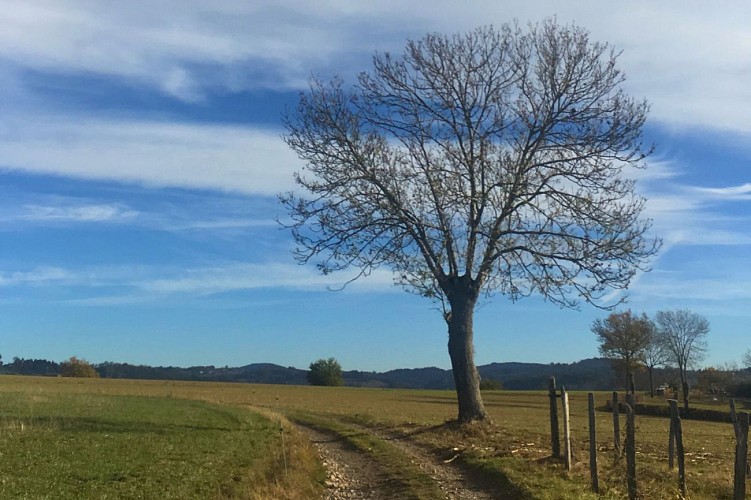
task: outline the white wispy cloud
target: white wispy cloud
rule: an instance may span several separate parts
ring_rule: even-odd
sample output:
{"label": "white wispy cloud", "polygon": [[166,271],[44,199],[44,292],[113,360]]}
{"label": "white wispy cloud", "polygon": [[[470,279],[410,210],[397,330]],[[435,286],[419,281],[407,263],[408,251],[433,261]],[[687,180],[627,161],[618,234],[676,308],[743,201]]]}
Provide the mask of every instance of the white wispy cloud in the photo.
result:
{"label": "white wispy cloud", "polygon": [[170,201],[160,199],[160,190],[141,190],[151,195],[141,199],[130,199],[130,203],[120,200],[128,197],[132,190],[111,193],[117,200],[102,202],[85,196],[68,196],[33,193],[22,193],[14,196],[6,189],[0,192],[0,231],[35,230],[40,227],[69,226],[76,224],[106,224],[137,227],[156,231],[173,232],[211,232],[215,236],[221,233],[231,234],[256,228],[271,228],[280,227],[275,218],[277,209],[282,210],[274,200],[265,197],[260,203],[251,196],[230,197],[223,193],[214,193],[201,196],[180,196]]}
{"label": "white wispy cloud", "polygon": [[131,221],[138,216],[138,212],[128,209],[116,204],[96,204],[94,205],[70,206],[53,206],[27,205],[23,207],[21,213],[16,216],[19,220],[35,222],[121,222]]}
{"label": "white wispy cloud", "polygon": [[41,266],[31,270],[23,271],[0,271],[0,286],[4,287],[19,286],[58,286],[62,284],[69,284],[75,280],[78,272],[56,267]]}
{"label": "white wispy cloud", "polygon": [[693,186],[688,188],[688,190],[692,191],[705,198],[721,201],[751,201],[751,183],[746,183],[742,185],[716,188],[700,187]]}
{"label": "white wispy cloud", "polygon": [[[738,269],[739,259],[735,258],[728,258],[726,263],[720,261],[713,264],[712,269],[708,269],[706,262],[691,262],[683,265],[681,269],[668,271],[664,270],[656,271],[645,276],[638,285],[638,294],[634,294],[636,299],[642,304],[666,304],[697,303],[706,308],[733,304],[736,308],[740,302],[751,300],[751,277],[748,273]],[[740,306],[745,314],[751,314],[751,310],[746,307]]]}
{"label": "white wispy cloud", "polygon": [[697,0],[681,3],[642,1],[607,3],[591,1],[562,3],[551,0],[520,2],[484,0],[468,5],[447,0],[384,1],[379,3],[327,1],[320,2],[256,0],[252,2],[220,2],[207,8],[205,2],[181,0],[114,2],[103,3],[68,0],[5,1],[0,2],[0,63],[40,71],[106,75],[139,85],[148,85],[184,100],[195,100],[211,89],[221,88],[236,91],[251,88],[301,88],[311,72],[339,73],[351,77],[368,65],[373,50],[401,51],[405,38],[416,38],[429,31],[456,32],[491,23],[498,24],[518,19],[522,24],[555,15],[562,22],[575,22],[590,30],[595,40],[608,41],[624,51],[621,59],[631,91],[653,102],[652,116],[664,122],[751,131],[745,104],[751,101],[751,87],[746,85],[751,48],[745,1],[724,2],[722,8]]}
{"label": "white wispy cloud", "polygon": [[77,1],[49,1],[19,2],[5,1],[0,11],[0,56],[22,66],[45,71],[93,73],[118,77],[134,83],[151,85],[184,100],[198,100],[205,88],[218,85],[239,88],[300,85],[311,69],[303,66],[303,60],[310,64],[353,47],[343,44],[342,29],[336,29],[336,20],[347,14],[333,5],[267,1],[216,3],[208,10],[205,3],[192,1],[135,2],[103,4]]}
{"label": "white wispy cloud", "polygon": [[[275,288],[305,290],[325,290],[330,288],[339,289],[355,274],[322,275],[309,266],[276,263],[252,264],[248,263],[219,267],[189,269],[175,276],[147,281],[139,284],[144,290],[161,294],[185,293],[202,295],[241,290],[250,290],[266,288]],[[371,291],[388,288],[393,284],[393,275],[387,271],[377,271],[361,281],[354,282],[347,287],[352,290],[366,290]]]}
{"label": "white wispy cloud", "polygon": [[[227,2],[207,7],[202,1],[178,0],[101,3],[72,0],[0,1],[0,82],[5,99],[0,100],[0,167],[69,176],[163,185],[271,194],[291,188],[291,173],[301,165],[280,139],[280,131],[260,128],[127,119],[96,119],[79,115],[52,115],[29,91],[29,71],[65,75],[101,75],[125,85],[150,88],[192,102],[211,92],[233,92],[256,88],[303,88],[310,73],[339,73],[352,80],[358,71],[369,68],[371,54],[377,50],[401,51],[407,38],[416,38],[429,31],[458,32],[491,22],[498,24],[518,19],[522,24],[556,14],[562,23],[574,21],[590,30],[594,40],[609,41],[622,50],[621,65],[628,75],[627,88],[653,102],[651,119],[672,126],[713,128],[743,134],[751,133],[747,110],[751,97],[751,86],[746,85],[751,49],[745,2],[726,2],[721,9],[700,1],[677,4],[642,1],[623,3],[580,2],[563,4],[554,1],[506,2],[479,1],[469,6],[446,0],[366,3],[281,1]],[[662,168],[649,168],[633,175],[649,178],[672,173]]]}
{"label": "white wispy cloud", "polygon": [[8,119],[10,126],[0,130],[0,168],[89,179],[98,179],[137,183],[149,186],[173,186],[241,192],[249,194],[271,195],[293,188],[292,172],[299,169],[302,164],[281,139],[279,131],[247,126],[104,120],[80,118],[75,123],[44,115],[31,120],[18,117]]}
{"label": "white wispy cloud", "polygon": [[663,253],[674,245],[747,245],[751,243],[751,208],[743,203],[751,200],[751,184],[710,187],[698,186],[684,183],[678,170],[671,166],[671,162],[665,162],[666,166],[661,167],[664,171],[676,173],[672,175],[640,179],[639,188],[647,200],[644,215],[654,221],[653,232],[662,237],[666,244]]}
{"label": "white wispy cloud", "polygon": [[271,219],[235,218],[237,219],[224,218],[213,220],[200,220],[176,222],[172,222],[161,220],[154,220],[154,227],[167,231],[186,231],[193,230],[198,231],[205,230],[210,231],[232,229],[244,229],[262,227],[279,227],[279,223]]}
{"label": "white wispy cloud", "polygon": [[[743,300],[748,298],[748,280],[741,277],[738,272],[739,261],[716,256],[719,251],[732,255],[739,253],[745,254],[751,242],[751,210],[744,203],[751,199],[749,195],[751,187],[747,184],[714,188],[708,188],[682,183],[681,172],[669,162],[662,169],[673,174],[640,179],[639,188],[647,200],[644,215],[653,221],[652,234],[659,236],[663,242],[662,248],[651,264],[656,271],[637,274],[629,286],[631,299],[647,305],[655,301],[668,301],[679,304],[681,300],[687,301],[696,300],[718,301],[725,300]],[[712,249],[712,256],[698,264],[685,262],[683,257],[678,258],[681,265],[685,272],[666,272],[665,269],[675,266],[674,254],[691,255],[702,255],[703,251],[698,248]],[[615,291],[607,297],[613,300],[621,297],[622,293]],[[741,210],[728,209],[729,205]]]}
{"label": "white wispy cloud", "polygon": [[[174,296],[181,299],[264,289],[272,290],[324,291],[342,289],[349,279],[355,277],[354,273],[324,276],[311,267],[274,262],[262,263],[234,263],[214,266],[179,269],[170,269],[165,266],[160,267],[140,266],[119,266],[80,268],[66,268],[42,266],[22,271],[0,271],[0,288],[25,287],[57,289],[76,287],[78,291],[75,303],[105,305],[162,301]],[[378,270],[369,275],[349,284],[343,289],[350,292],[382,292],[393,290],[393,276],[388,270]]]}

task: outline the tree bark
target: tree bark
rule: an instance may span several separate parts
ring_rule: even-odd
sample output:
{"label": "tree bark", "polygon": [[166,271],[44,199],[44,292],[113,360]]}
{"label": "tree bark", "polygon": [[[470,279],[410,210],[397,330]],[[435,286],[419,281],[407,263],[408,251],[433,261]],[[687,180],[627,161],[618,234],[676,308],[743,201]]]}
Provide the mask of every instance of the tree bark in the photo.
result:
{"label": "tree bark", "polygon": [[686,373],[682,374],[682,375],[682,386],[683,400],[683,404],[684,410],[689,411],[689,386]]}
{"label": "tree bark", "polygon": [[480,379],[474,361],[473,334],[473,316],[475,300],[469,291],[452,293],[450,298],[451,312],[448,322],[449,335],[448,348],[451,361],[458,403],[458,420],[461,424],[488,419],[482,400],[479,385]]}
{"label": "tree bark", "polygon": [[654,398],[654,386],[653,373],[654,367],[652,367],[648,366],[649,379],[650,383],[650,398]]}
{"label": "tree bark", "polygon": [[625,390],[627,393],[630,392],[630,387],[631,373],[627,363],[626,367],[626,371],[625,376],[626,377],[625,384]]}

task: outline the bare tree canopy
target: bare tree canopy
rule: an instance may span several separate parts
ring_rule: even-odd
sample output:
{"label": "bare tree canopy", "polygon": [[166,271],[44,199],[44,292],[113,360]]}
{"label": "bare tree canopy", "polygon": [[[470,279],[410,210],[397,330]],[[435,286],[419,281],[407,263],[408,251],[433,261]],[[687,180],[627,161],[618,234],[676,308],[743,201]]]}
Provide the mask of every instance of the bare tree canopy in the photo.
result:
{"label": "bare tree canopy", "polygon": [[684,399],[684,408],[689,409],[689,386],[687,376],[687,370],[704,359],[707,351],[707,344],[705,338],[709,330],[709,322],[702,316],[687,310],[676,310],[672,311],[658,311],[655,317],[657,341],[669,354],[669,362],[674,364],[678,367],[680,372]]}
{"label": "bare tree canopy", "polygon": [[604,320],[598,319],[592,324],[591,329],[596,336],[599,343],[599,351],[604,357],[621,362],[624,368],[627,382],[628,377],[641,362],[645,351],[651,342],[653,327],[651,322],[645,314],[638,316],[628,310],[620,313],[612,313]]}
{"label": "bare tree canopy", "polygon": [[648,107],[646,102],[636,101],[619,89],[625,77],[616,66],[617,55],[608,45],[590,42],[587,31],[548,20],[525,32],[516,25],[479,28],[469,33],[450,36],[431,34],[407,44],[403,57],[375,54],[372,71],[360,73],[357,84],[350,88],[339,79],[326,83],[313,78],[309,92],[301,95],[297,109],[286,116],[286,142],[307,164],[295,179],[306,194],[281,196],[292,217],[291,229],[297,244],[296,256],[302,263],[314,259],[323,273],[355,267],[364,275],[383,265],[393,270],[397,284],[442,303],[449,328],[449,344],[462,422],[485,417],[472,355],[472,315],[479,295],[499,292],[513,299],[537,293],[557,304],[571,307],[582,301],[596,303],[611,289],[624,289],[637,270],[643,270],[660,243],[648,237],[649,222],[639,218],[645,202],[634,191],[634,181],[623,174],[625,167],[641,167],[646,154],[640,138]]}

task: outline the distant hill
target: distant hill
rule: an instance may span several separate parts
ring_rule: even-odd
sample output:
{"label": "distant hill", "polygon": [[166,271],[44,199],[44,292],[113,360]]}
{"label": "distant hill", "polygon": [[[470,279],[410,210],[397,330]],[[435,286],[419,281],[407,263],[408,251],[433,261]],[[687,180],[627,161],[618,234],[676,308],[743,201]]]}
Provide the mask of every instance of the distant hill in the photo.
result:
{"label": "distant hill", "polygon": [[612,367],[611,361],[603,358],[591,358],[572,363],[553,363],[547,364],[510,362],[506,363],[493,363],[477,367],[481,377],[501,381],[505,389],[528,390],[547,389],[550,377],[555,375],[557,386],[563,386],[571,390],[605,390],[612,389],[616,384],[615,373]]}
{"label": "distant hill", "polygon": [[102,378],[154,379],[159,380],[180,380],[257,383],[302,385],[307,384],[306,371],[292,367],[286,367],[269,363],[259,363],[238,367],[193,366],[188,368],[172,367],[153,367],[142,365],[132,365],[125,363],[117,363],[107,362],[95,366]]}
{"label": "distant hill", "polygon": [[[595,390],[606,390],[618,386],[610,361],[600,358],[593,358],[571,363],[553,363],[549,364],[509,362],[505,363],[493,363],[477,367],[481,377],[501,381],[505,389],[536,390],[548,388],[549,376],[556,376],[557,384],[572,390],[590,389]],[[180,367],[156,367],[123,363],[105,362],[95,366],[101,377],[108,378],[233,382],[307,385],[306,370],[267,363],[258,363],[237,367],[196,366],[186,368]],[[398,369],[385,372],[347,371],[342,374],[346,385],[364,387],[433,389],[454,389],[452,371],[433,367],[409,369]],[[13,362],[0,366],[0,373],[55,376],[59,374],[59,364],[43,360],[29,360],[14,358]]]}
{"label": "distant hill", "polygon": [[365,387],[413,388],[420,389],[444,389],[453,388],[453,376],[451,371],[433,367],[428,368],[406,369],[391,370],[383,373],[375,372],[347,371],[343,372],[344,381],[346,385]]}
{"label": "distant hill", "polygon": [[[493,363],[477,367],[482,379],[500,381],[505,389],[516,390],[547,390],[550,376],[554,376],[558,387],[563,386],[570,390],[611,390],[625,388],[624,380],[612,368],[611,361],[603,358],[592,358],[570,363],[527,363],[515,362]],[[190,367],[158,367],[111,362],[106,362],[94,366],[102,378],[203,381],[273,384],[307,385],[307,370],[267,363],[254,363],[239,367],[194,366]],[[362,387],[431,389],[454,389],[452,371],[433,367],[389,370],[385,372],[343,371],[344,385]],[[10,363],[3,364],[0,357],[0,374],[59,376],[61,364],[43,359],[26,359],[14,357]],[[728,372],[728,376],[735,381],[728,387],[746,397],[751,391],[751,384],[745,381],[751,378],[751,369],[739,372],[740,379]],[[655,386],[666,383],[677,384],[678,376],[675,369],[658,367],[655,371]],[[635,373],[637,390],[648,390],[650,384],[645,370]],[[697,379],[697,372],[689,370],[689,377],[693,384]]]}
{"label": "distant hill", "polygon": [[[502,382],[504,388],[520,390],[547,389],[550,376],[555,376],[558,386],[562,385],[571,390],[580,390],[584,389],[599,390],[612,389],[615,382],[615,376],[609,360],[598,358],[593,358],[569,364],[561,363],[546,364],[509,362],[505,363],[493,363],[477,367],[481,378],[493,379]],[[453,389],[454,385],[452,371],[432,367],[415,369],[398,369],[382,373],[353,371],[344,372],[345,385],[369,387],[436,389]]]}

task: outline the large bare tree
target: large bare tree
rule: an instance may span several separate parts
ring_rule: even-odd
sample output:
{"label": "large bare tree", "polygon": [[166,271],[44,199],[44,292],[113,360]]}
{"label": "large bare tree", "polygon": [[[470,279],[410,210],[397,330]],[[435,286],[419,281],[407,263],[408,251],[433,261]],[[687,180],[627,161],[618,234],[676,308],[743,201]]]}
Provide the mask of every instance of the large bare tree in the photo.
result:
{"label": "large bare tree", "polygon": [[707,351],[707,344],[705,338],[709,330],[709,322],[702,316],[687,310],[675,310],[673,311],[658,311],[655,316],[657,342],[659,342],[669,354],[669,361],[679,368],[684,403],[684,407],[687,411],[689,407],[689,386],[687,374],[688,369],[704,359]]}
{"label": "large bare tree", "polygon": [[382,264],[392,270],[397,284],[441,303],[448,326],[448,347],[458,399],[459,422],[486,419],[473,352],[473,313],[479,298],[499,291],[513,300],[536,293],[561,306],[575,306],[582,301],[595,303],[613,288],[622,290],[656,250],[659,242],[648,237],[649,222],[639,218],[645,201],[634,193],[634,180],[622,174],[626,167],[643,166],[646,153],[639,138],[649,105],[628,97],[620,87],[625,78],[616,65],[617,54],[606,45],[591,42],[585,30],[549,20],[525,30],[516,25],[483,28],[452,36],[432,34],[408,43],[402,57],[376,53],[371,72],[363,72],[351,88],[337,78],[328,83],[312,78],[309,92],[302,93],[297,108],[285,116],[286,142],[307,164],[295,178],[303,193],[281,196],[291,215],[297,258],[304,263],[314,258],[323,273],[354,267],[364,276]]}
{"label": "large bare tree", "polygon": [[602,355],[618,363],[624,369],[626,380],[626,388],[629,389],[628,382],[636,367],[640,365],[644,354],[652,338],[653,325],[645,313],[640,316],[633,314],[630,309],[626,311],[612,313],[604,320],[598,319],[593,322],[591,329],[596,336],[599,343],[599,350]]}

